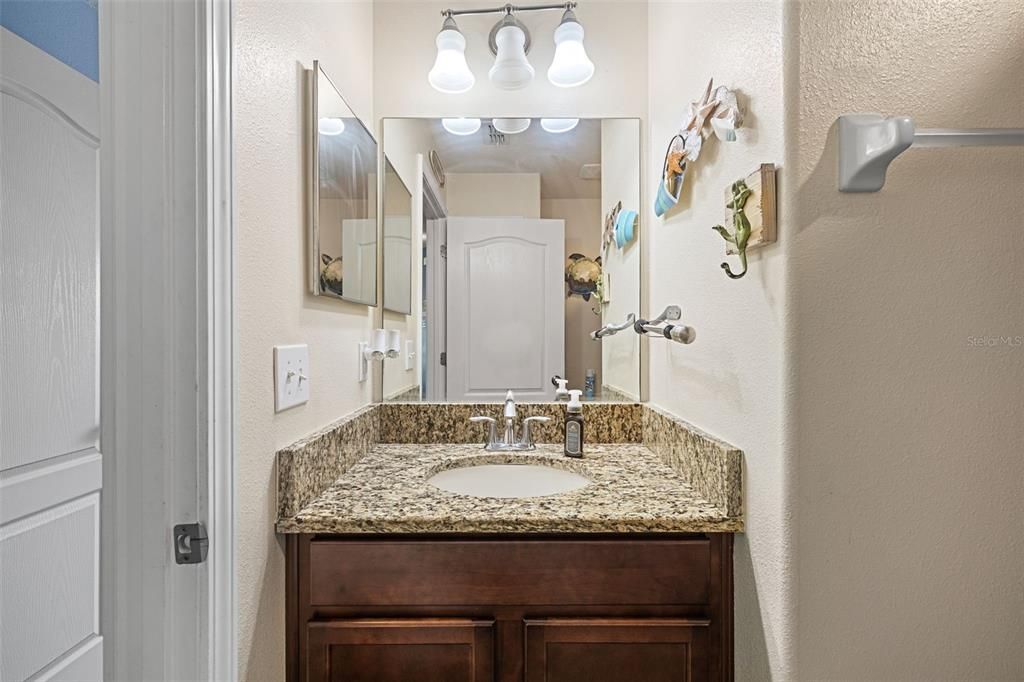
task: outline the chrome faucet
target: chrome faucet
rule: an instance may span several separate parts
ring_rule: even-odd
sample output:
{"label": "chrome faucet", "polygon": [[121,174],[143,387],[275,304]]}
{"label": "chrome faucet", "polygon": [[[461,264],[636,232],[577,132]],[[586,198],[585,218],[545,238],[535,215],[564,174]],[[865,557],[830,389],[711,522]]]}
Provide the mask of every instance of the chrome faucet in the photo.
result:
{"label": "chrome faucet", "polygon": [[497,420],[492,417],[481,415],[470,417],[471,422],[489,424],[488,436],[484,446],[486,451],[513,451],[532,450],[536,448],[531,428],[532,423],[542,423],[550,421],[552,417],[542,416],[533,416],[523,419],[521,437],[517,440],[515,434],[515,419],[517,415],[517,410],[513,392],[509,389],[505,399],[503,411],[505,422],[504,436],[503,440],[498,440],[497,433]]}

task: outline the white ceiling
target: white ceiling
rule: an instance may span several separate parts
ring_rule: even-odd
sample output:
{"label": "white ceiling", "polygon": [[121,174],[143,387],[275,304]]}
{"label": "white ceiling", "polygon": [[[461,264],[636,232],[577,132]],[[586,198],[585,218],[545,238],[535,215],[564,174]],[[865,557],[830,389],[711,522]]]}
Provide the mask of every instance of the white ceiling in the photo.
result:
{"label": "white ceiling", "polygon": [[593,198],[600,199],[601,185],[600,179],[584,180],[579,177],[582,164],[601,164],[601,119],[582,119],[575,129],[565,133],[553,134],[542,130],[539,119],[533,119],[530,128],[523,133],[504,136],[504,145],[490,144],[489,119],[484,119],[478,132],[469,136],[459,136],[448,133],[438,119],[432,121],[431,130],[438,154],[447,173],[490,173],[531,172],[541,174],[541,195],[542,199]]}

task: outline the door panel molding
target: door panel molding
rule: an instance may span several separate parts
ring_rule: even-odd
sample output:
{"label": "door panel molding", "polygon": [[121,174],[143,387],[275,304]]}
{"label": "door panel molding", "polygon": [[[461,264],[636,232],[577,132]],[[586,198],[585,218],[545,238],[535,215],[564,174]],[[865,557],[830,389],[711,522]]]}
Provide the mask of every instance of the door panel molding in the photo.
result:
{"label": "door panel molding", "polygon": [[104,677],[102,672],[103,656],[103,638],[95,635],[88,638],[63,656],[55,661],[31,678],[31,682],[81,682],[85,680],[100,680]]}
{"label": "door panel molding", "polygon": [[84,640],[99,634],[99,561],[100,493],[94,493],[29,516],[0,528],[0,603],[3,613],[0,619],[0,638],[4,643],[3,656],[0,660],[0,679],[21,680],[32,676],[62,657]]}
{"label": "door panel molding", "polygon": [[64,455],[0,472],[0,525],[5,524],[100,489],[102,485],[102,456],[96,448],[89,448],[78,452]]}
{"label": "door panel molding", "polygon": [[101,680],[103,639],[99,634],[100,507],[103,459],[99,449],[99,124],[97,84],[6,29],[0,29],[0,98],[2,129],[0,171],[0,335],[0,515],[0,679],[57,679]]}
{"label": "door panel molding", "polygon": [[98,139],[100,126],[98,102],[99,102],[98,84],[7,29],[0,27],[0,61],[5,81],[32,93],[33,97],[48,103],[94,140]]}
{"label": "door panel molding", "polygon": [[564,224],[563,220],[478,217],[448,218],[447,323],[447,366],[448,400],[501,400],[510,388],[519,400],[546,400],[554,398],[550,376],[564,373]]}
{"label": "door panel molding", "polygon": [[0,392],[0,471],[95,446],[98,438],[98,209],[98,144],[94,124],[98,100],[96,84],[5,29],[0,29],[2,128],[0,164],[0,256],[4,261],[0,273],[0,317],[9,323],[0,326],[0,376],[4,377]]}

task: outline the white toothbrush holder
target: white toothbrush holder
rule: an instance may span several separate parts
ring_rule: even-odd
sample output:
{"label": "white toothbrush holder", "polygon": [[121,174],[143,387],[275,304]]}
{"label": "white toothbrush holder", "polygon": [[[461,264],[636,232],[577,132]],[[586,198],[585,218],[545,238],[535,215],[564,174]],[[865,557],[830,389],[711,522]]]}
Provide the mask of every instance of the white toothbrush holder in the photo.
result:
{"label": "white toothbrush holder", "polygon": [[401,342],[400,331],[396,329],[387,330],[387,335],[386,354],[388,358],[393,359],[399,357],[401,348]]}
{"label": "white toothbrush holder", "polygon": [[388,353],[388,335],[386,330],[382,329],[375,329],[372,333],[370,342],[359,342],[359,369],[358,376],[359,382],[363,382],[367,379],[369,372],[369,362],[372,360],[383,360]]}

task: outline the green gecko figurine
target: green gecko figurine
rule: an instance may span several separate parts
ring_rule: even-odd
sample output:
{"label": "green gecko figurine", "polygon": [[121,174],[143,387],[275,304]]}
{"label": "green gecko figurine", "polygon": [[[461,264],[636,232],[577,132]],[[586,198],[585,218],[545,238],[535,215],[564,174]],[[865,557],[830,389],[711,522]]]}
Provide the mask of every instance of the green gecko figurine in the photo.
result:
{"label": "green gecko figurine", "polygon": [[747,186],[744,180],[738,180],[731,185],[731,201],[725,206],[732,210],[732,218],[734,233],[730,234],[723,226],[717,225],[711,228],[717,232],[728,242],[735,245],[743,268],[742,272],[736,274],[732,272],[728,263],[722,263],[721,266],[729,277],[733,279],[739,279],[747,273],[747,258],[746,253],[747,243],[751,234],[751,228],[750,223],[745,214],[744,207],[752,192]]}

